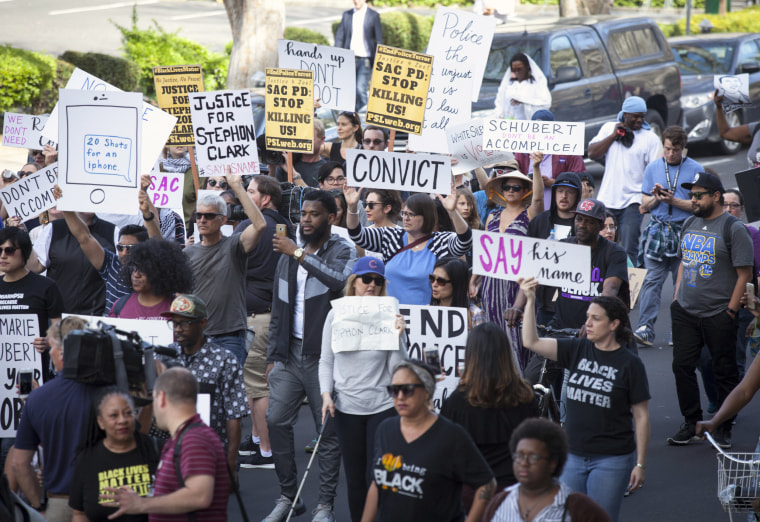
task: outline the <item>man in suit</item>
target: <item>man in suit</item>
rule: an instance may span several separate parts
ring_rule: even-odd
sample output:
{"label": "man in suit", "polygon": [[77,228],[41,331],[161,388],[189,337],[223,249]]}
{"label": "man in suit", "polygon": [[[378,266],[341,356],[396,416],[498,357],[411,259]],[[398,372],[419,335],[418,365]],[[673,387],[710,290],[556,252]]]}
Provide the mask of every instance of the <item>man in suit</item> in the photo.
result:
{"label": "man in suit", "polygon": [[368,104],[368,88],[377,45],[383,43],[379,12],[368,7],[365,0],[353,0],[355,8],[347,10],[343,13],[341,22],[337,29],[335,37],[335,46],[353,50],[355,54],[356,72],[356,101],[355,108],[357,112]]}

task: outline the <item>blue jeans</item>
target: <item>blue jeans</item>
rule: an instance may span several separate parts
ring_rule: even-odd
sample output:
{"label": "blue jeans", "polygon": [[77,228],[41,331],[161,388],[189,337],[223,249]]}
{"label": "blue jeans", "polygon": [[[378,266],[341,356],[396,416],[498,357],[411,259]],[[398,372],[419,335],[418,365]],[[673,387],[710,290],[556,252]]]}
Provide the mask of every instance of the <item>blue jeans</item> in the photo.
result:
{"label": "blue jeans", "polygon": [[242,367],[247,357],[246,338],[246,330],[241,330],[238,332],[215,336],[209,336],[209,339],[219,346],[225,349],[236,357],[241,367]]}
{"label": "blue jeans", "polygon": [[635,452],[623,455],[607,455],[581,456],[570,453],[562,473],[560,480],[570,487],[573,491],[586,494],[600,505],[610,516],[614,522],[618,519],[620,508],[635,462]]}
{"label": "blue jeans", "polygon": [[641,290],[639,298],[640,314],[636,328],[645,326],[649,332],[654,333],[654,326],[660,311],[662,286],[669,272],[675,285],[680,258],[676,257],[666,257],[661,261],[657,261],[644,256],[644,265],[647,271]]}
{"label": "blue jeans", "polygon": [[368,104],[368,92],[369,84],[372,72],[372,60],[369,58],[359,58],[355,58],[356,72],[356,96],[355,109],[357,113]]}
{"label": "blue jeans", "polygon": [[607,208],[615,217],[618,223],[620,234],[620,242],[630,260],[636,265],[637,263],[639,238],[641,234],[641,230],[642,216],[639,211],[639,203],[634,203],[622,209],[617,209]]}

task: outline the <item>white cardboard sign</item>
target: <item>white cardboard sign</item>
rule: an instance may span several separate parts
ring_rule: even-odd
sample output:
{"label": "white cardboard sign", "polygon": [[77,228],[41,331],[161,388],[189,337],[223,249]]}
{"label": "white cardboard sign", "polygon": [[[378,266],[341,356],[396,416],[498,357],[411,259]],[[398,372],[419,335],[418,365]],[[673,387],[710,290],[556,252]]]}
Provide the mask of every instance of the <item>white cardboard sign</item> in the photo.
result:
{"label": "white cardboard sign", "polygon": [[173,342],[173,332],[167,326],[166,321],[155,319],[128,319],[99,316],[91,316],[75,314],[68,314],[64,313],[63,318],[73,315],[86,321],[89,328],[97,329],[99,322],[114,326],[120,330],[130,332],[137,332],[143,341],[152,345],[167,346]]}
{"label": "white cardboard sign", "polygon": [[178,209],[182,208],[182,201],[185,173],[172,173],[166,172],[154,171],[150,173],[151,183],[147,190],[149,197],[156,208],[165,208]]}
{"label": "white cardboard sign", "polygon": [[359,149],[349,149],[347,153],[346,166],[347,186],[411,191],[436,194],[441,193],[450,193],[451,171],[451,162],[449,158],[437,155],[397,153],[382,151],[375,151]]}
{"label": "white cardboard sign", "polygon": [[9,216],[20,217],[23,222],[27,221],[56,206],[56,201],[53,195],[53,189],[57,182],[58,164],[54,163],[42,170],[38,171],[0,189],[0,199],[7,210]]}
{"label": "white cardboard sign", "polygon": [[485,150],[483,146],[484,119],[475,119],[461,124],[448,126],[446,132],[449,153],[459,162],[451,167],[454,175],[466,173],[476,168],[513,159],[514,155],[510,152]]}
{"label": "white cardboard sign", "polygon": [[[35,350],[33,344],[34,338],[41,336],[39,331],[38,318],[36,314],[10,314],[0,316],[0,373],[2,385],[0,389],[0,437],[9,438],[15,437],[21,415],[23,404],[16,391],[16,384],[18,370],[33,370],[33,378],[42,386],[42,362],[40,354]],[[13,296],[1,296],[4,302]]]}
{"label": "white cardboard sign", "polygon": [[42,136],[42,131],[48,119],[48,115],[32,115],[17,113],[6,112],[4,116],[3,135],[2,146],[35,149],[41,149],[46,145],[55,145],[55,143],[46,139]]}
{"label": "white cardboard sign", "polygon": [[579,155],[584,155],[585,122],[532,121],[495,118],[486,120],[484,124],[483,143],[483,148],[487,150],[495,150],[524,153],[539,152],[546,154]]}
{"label": "white cardboard sign", "polygon": [[398,312],[398,301],[395,297],[349,296],[331,301],[332,309],[334,313],[332,328],[332,350],[336,353],[347,351],[376,350],[398,350],[399,334],[395,327],[396,319]]}

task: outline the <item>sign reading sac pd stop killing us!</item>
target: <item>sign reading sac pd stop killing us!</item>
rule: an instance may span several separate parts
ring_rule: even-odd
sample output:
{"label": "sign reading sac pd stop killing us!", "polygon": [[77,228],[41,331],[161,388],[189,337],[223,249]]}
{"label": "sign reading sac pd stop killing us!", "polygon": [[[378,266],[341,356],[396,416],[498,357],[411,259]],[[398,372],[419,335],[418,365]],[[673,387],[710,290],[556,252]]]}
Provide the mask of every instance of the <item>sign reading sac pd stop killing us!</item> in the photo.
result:
{"label": "sign reading sac pd stop killing us!", "polygon": [[266,121],[265,133],[267,149],[286,152],[295,152],[311,154],[313,150],[313,138],[314,88],[313,71],[267,68],[266,73],[266,95],[265,99]]}

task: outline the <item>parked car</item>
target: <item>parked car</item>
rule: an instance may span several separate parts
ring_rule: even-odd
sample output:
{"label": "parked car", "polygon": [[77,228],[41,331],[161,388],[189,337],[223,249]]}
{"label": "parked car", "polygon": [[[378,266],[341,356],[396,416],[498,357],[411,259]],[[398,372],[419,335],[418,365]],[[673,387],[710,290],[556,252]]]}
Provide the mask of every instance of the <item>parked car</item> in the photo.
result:
{"label": "parked car", "polygon": [[[713,77],[719,75],[749,73],[749,98],[760,103],[760,35],[756,33],[713,33],[671,38],[668,40],[672,48],[682,74],[682,92],[683,126],[687,133],[690,145],[701,143],[715,144],[723,154],[735,154],[741,147],[740,143],[720,139],[715,117]],[[733,127],[760,119],[760,106],[756,105],[726,114],[729,125]]]}
{"label": "parked car", "polygon": [[649,109],[646,118],[658,135],[668,125],[681,123],[681,97],[680,74],[670,47],[658,26],[651,18],[623,18],[608,16],[564,18],[553,24],[527,25],[519,33],[510,27],[497,29],[492,43],[478,102],[473,103],[473,116],[492,117],[495,97],[513,55],[518,52],[526,53],[541,67],[546,76],[552,96],[551,110],[558,121],[584,121],[586,125],[586,143],[597,134],[602,124],[615,120],[625,98],[634,95],[644,98]]}

